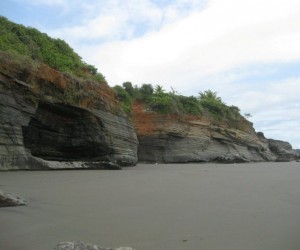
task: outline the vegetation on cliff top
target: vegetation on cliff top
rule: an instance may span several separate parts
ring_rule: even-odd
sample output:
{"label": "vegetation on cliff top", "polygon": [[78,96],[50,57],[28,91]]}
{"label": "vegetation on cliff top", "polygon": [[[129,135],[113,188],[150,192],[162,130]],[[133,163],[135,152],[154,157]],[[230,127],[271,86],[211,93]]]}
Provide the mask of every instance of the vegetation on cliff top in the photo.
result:
{"label": "vegetation on cliff top", "polygon": [[100,82],[106,82],[104,76],[96,70],[98,69],[92,65],[86,64],[76,52],[64,41],[60,39],[54,39],[34,28],[28,27],[11,22],[7,18],[0,16],[0,50],[29,57],[33,60],[47,64],[53,68],[63,72],[67,72],[83,78],[91,78]]}
{"label": "vegetation on cliff top", "polygon": [[228,120],[233,121],[239,121],[242,117],[239,108],[235,106],[229,106],[224,103],[221,98],[217,96],[217,93],[210,90],[208,90],[199,93],[198,97],[192,96],[184,96],[179,94],[174,90],[166,92],[161,85],[157,85],[154,87],[150,84],[144,84],[140,87],[134,86],[134,88],[130,82],[124,82],[122,86],[116,85],[118,86],[113,87],[123,108],[127,113],[131,113],[133,102],[138,101],[143,102],[150,109],[156,112],[164,114],[193,115],[205,116],[212,119],[214,121]]}

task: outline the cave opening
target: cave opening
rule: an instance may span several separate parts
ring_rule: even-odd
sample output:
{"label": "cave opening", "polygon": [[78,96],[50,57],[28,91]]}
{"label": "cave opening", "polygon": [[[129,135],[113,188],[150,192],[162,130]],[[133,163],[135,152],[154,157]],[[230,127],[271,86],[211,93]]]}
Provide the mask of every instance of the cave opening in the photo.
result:
{"label": "cave opening", "polygon": [[38,107],[35,115],[30,121],[28,125],[23,127],[24,146],[31,151],[32,155],[46,160],[69,161],[93,161],[102,158],[111,153],[111,150],[105,140],[104,126],[100,118],[89,111],[85,109],[73,106],[62,104],[41,102]]}

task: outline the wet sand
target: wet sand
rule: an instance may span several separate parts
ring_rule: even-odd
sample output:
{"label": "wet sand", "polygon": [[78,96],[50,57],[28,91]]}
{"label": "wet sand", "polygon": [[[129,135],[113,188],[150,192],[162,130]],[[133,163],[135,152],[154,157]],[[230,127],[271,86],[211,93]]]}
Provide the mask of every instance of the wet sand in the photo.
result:
{"label": "wet sand", "polygon": [[68,171],[0,172],[0,189],[20,195],[29,202],[29,206],[13,208],[0,208],[0,249],[11,250],[41,250],[52,249],[58,242],[80,240],[104,246],[116,247],[121,246],[130,246],[140,250],[162,249],[167,250],[197,249],[206,250],[300,250],[300,162],[287,163],[216,164],[189,164],[143,165],[119,171]]}

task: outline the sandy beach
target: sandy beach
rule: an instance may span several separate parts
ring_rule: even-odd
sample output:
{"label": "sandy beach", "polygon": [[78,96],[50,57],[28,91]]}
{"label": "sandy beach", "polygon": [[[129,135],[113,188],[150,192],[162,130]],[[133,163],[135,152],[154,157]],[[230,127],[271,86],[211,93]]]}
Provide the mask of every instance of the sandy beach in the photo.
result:
{"label": "sandy beach", "polygon": [[176,249],[228,250],[299,250],[300,244],[300,162],[286,163],[215,164],[192,164],[140,165],[120,171],[89,170],[67,171],[36,171],[0,172],[0,190],[20,195],[28,201],[28,206],[9,208],[0,208],[0,250],[44,250],[53,249],[58,242],[79,240],[107,247],[130,246],[140,250]]}

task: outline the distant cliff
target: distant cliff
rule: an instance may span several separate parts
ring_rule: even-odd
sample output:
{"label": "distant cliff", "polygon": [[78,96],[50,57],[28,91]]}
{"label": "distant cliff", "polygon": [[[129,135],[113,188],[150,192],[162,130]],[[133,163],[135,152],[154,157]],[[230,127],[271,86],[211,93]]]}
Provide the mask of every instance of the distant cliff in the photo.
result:
{"label": "distant cliff", "polygon": [[133,116],[134,124],[139,140],[138,157],[140,162],[177,163],[200,162],[220,162],[227,163],[257,161],[290,161],[296,159],[296,155],[289,143],[273,140],[269,140],[264,137],[262,133],[257,134],[253,128],[252,124],[242,117],[239,117],[237,121],[229,121],[216,124],[207,117],[203,116],[183,115],[166,115],[151,111],[142,103],[136,102],[133,109]]}
{"label": "distant cliff", "polygon": [[137,137],[129,119],[124,116],[120,110],[114,93],[106,83],[102,83],[87,79],[81,79],[55,70],[44,64],[35,62],[25,57],[0,52],[0,170],[22,169],[75,168],[117,168],[121,166],[135,165],[137,161]]}

